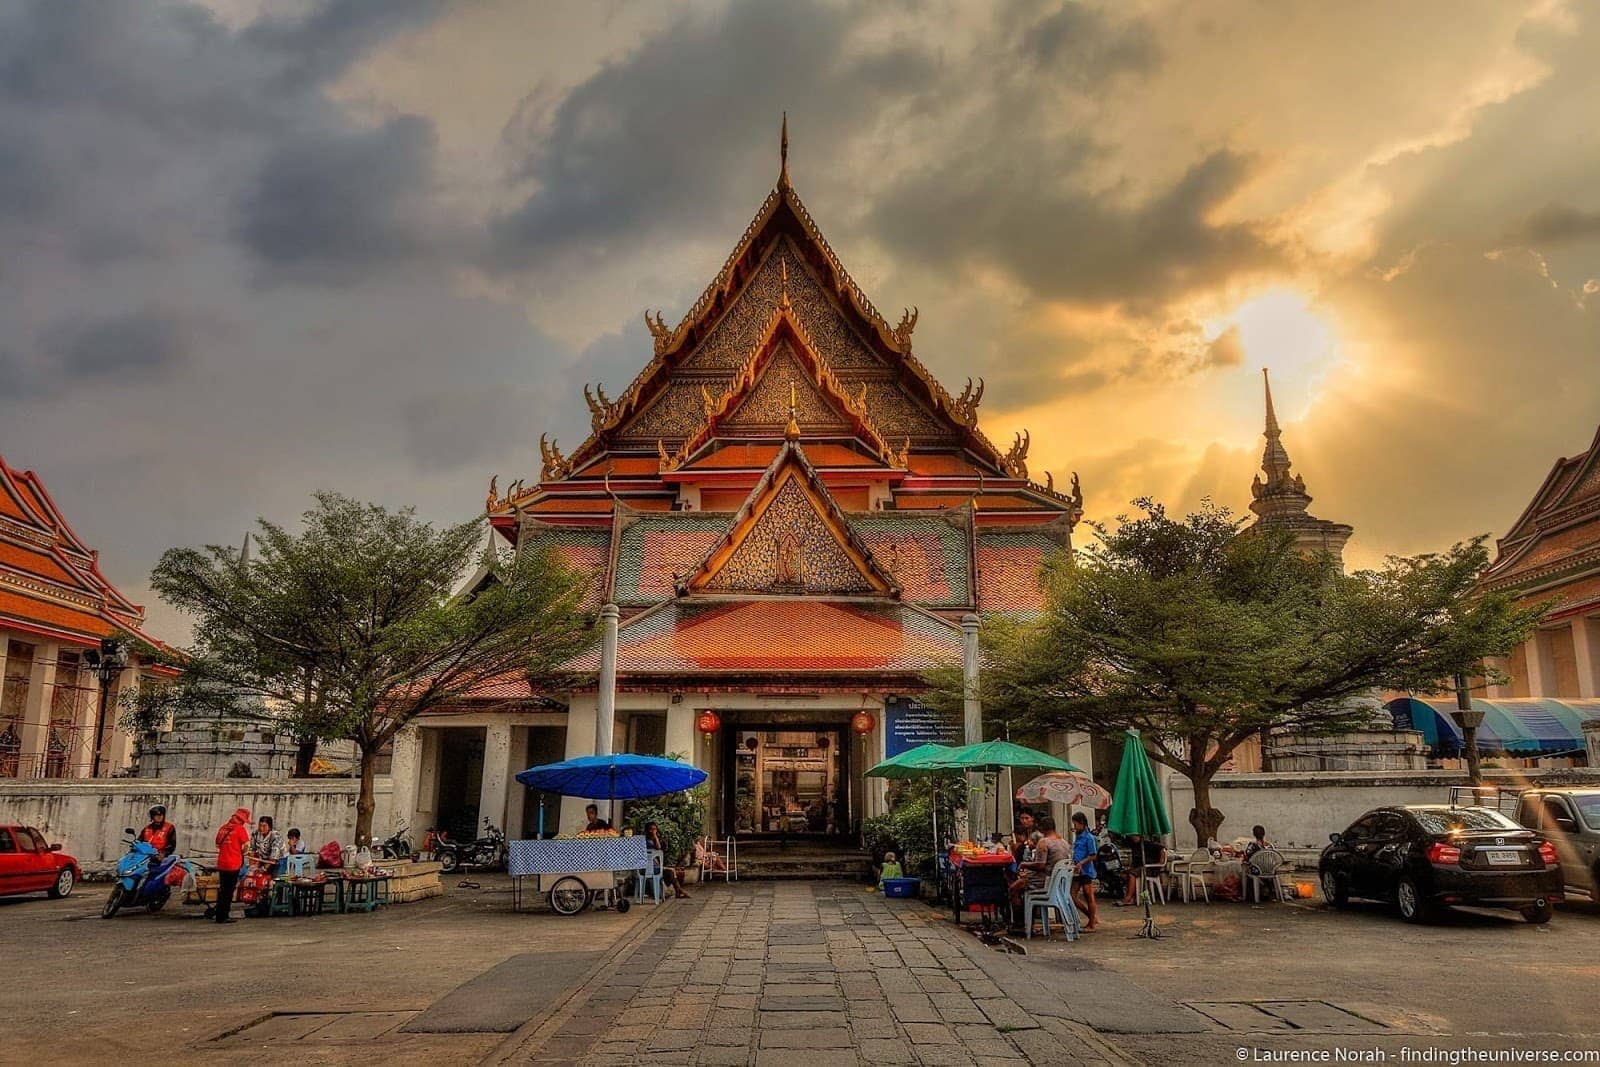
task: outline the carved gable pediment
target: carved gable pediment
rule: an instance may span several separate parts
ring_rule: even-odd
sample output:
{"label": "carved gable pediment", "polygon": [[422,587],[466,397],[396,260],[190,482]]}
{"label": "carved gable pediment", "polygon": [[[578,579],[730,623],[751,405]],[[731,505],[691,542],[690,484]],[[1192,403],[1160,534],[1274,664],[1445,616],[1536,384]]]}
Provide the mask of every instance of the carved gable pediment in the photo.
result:
{"label": "carved gable pediment", "polygon": [[791,343],[784,339],[756,382],[722,422],[722,428],[733,431],[781,433],[788,421],[792,402],[796,420],[805,433],[848,433],[851,428],[844,413],[826,396],[800,362]]}
{"label": "carved gable pediment", "polygon": [[787,442],[733,519],[727,533],[681,588],[682,592],[817,595],[898,595],[898,585],[878,564],[850,526],[795,442]]}

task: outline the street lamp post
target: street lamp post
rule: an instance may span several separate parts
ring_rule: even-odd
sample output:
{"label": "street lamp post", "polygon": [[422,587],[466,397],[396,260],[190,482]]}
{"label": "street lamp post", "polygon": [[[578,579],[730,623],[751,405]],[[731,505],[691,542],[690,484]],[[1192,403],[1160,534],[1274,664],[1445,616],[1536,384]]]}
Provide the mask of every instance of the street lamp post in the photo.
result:
{"label": "street lamp post", "polygon": [[1451,715],[1462,732],[1470,783],[1475,787],[1482,785],[1482,778],[1477,741],[1477,729],[1482,724],[1485,713],[1473,709],[1467,676],[1463,672],[1455,676],[1457,708]]}
{"label": "street lamp post", "polygon": [[86,653],[85,658],[91,668],[95,670],[99,683],[99,697],[95,731],[92,748],[91,777],[99,777],[109,689],[113,682],[127,666],[129,658],[125,642],[116,638],[103,638],[99,651],[91,650]]}

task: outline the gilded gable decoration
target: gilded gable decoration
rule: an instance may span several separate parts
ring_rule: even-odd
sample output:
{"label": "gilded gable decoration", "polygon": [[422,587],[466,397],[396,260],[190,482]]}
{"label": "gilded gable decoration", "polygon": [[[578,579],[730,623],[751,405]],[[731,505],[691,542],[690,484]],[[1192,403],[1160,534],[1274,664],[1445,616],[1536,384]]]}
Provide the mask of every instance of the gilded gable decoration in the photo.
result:
{"label": "gilded gable decoration", "polygon": [[644,320],[652,336],[655,356],[660,357],[670,345],[673,338],[673,332],[666,324],[662,314],[658,309],[653,319],[650,311],[646,310],[644,314]]}
{"label": "gilded gable decoration", "polygon": [[949,401],[946,408],[956,420],[969,428],[975,427],[977,422],[977,411],[985,389],[984,379],[979,377],[975,392],[972,378],[967,379],[966,387],[960,397]]}
{"label": "gilded gable decoration", "polygon": [[1031,444],[1031,437],[1026,429],[1016,434],[1013,445],[1003,459],[1003,468],[1009,477],[1025,480],[1029,477],[1025,460]]}
{"label": "gilded gable decoration", "polygon": [[[542,460],[541,481],[549,481],[567,478],[571,473],[571,462],[562,453],[553,439],[546,443],[546,435],[542,433],[539,441]],[[514,497],[515,493],[508,493],[509,497]],[[517,485],[521,485],[520,479]]]}
{"label": "gilded gable decoration", "polygon": [[919,310],[915,307],[904,310],[903,316],[899,323],[891,332],[898,346],[908,351],[911,346],[911,336],[919,316]]}

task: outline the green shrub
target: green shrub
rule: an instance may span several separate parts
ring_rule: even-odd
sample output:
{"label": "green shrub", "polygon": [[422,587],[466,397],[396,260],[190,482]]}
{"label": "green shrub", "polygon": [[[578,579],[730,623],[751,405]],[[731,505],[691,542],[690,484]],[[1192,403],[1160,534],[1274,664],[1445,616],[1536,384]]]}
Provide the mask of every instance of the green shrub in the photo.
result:
{"label": "green shrub", "polygon": [[[624,825],[640,835],[649,822],[657,822],[664,848],[664,858],[668,864],[676,864],[692,850],[694,843],[705,833],[707,787],[703,783],[687,791],[628,801]],[[682,760],[683,756],[673,753],[670,758]]]}

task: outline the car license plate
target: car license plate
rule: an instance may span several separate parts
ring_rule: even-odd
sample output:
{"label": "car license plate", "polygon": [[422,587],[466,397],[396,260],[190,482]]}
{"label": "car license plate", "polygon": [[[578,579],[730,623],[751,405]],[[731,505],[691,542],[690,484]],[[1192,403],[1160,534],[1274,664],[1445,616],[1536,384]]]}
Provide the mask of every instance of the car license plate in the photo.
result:
{"label": "car license plate", "polygon": [[1521,853],[1516,850],[1486,850],[1485,854],[1489,865],[1496,866],[1521,866]]}

